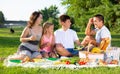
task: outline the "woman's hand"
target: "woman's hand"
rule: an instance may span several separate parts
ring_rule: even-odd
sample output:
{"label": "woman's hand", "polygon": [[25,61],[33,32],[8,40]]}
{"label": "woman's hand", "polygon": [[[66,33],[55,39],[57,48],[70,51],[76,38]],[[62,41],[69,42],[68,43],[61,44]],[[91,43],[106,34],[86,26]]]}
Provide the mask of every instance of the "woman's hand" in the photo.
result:
{"label": "woman's hand", "polygon": [[29,38],[31,41],[35,41],[36,40],[36,36],[32,36],[34,35],[30,36],[30,38]]}

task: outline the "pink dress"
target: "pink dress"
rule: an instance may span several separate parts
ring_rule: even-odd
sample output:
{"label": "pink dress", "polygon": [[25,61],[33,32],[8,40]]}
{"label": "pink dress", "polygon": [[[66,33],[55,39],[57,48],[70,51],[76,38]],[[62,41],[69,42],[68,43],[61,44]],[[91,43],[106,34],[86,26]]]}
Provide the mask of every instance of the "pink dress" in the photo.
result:
{"label": "pink dress", "polygon": [[[53,36],[51,35],[49,38],[45,36],[43,36],[43,44],[48,43],[50,43],[51,45]],[[49,46],[45,46],[47,47],[43,47],[42,50],[43,51],[47,52],[48,54],[51,50],[51,47]]]}

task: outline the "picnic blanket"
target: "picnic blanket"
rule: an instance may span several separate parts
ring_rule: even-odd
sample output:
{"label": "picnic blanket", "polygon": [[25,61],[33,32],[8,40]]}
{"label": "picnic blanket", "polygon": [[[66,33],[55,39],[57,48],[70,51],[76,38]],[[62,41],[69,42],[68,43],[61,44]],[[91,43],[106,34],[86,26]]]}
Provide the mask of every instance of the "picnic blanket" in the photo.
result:
{"label": "picnic blanket", "polygon": [[106,52],[107,57],[113,56],[112,57],[113,59],[118,60],[118,64],[112,64],[102,65],[98,65],[94,62],[88,64],[82,65],[77,64],[79,63],[73,64],[68,64],[59,62],[62,60],[60,59],[66,58],[70,58],[68,57],[64,57],[64,56],[60,58],[55,59],[51,58],[37,59],[34,60],[37,62],[27,62],[23,63],[19,60],[10,60],[9,58],[15,56],[13,55],[8,56],[7,60],[6,58],[4,61],[4,66],[11,67],[15,66],[26,67],[34,68],[38,67],[43,68],[51,68],[56,69],[65,68],[76,69],[83,68],[87,67],[85,68],[94,67],[98,67],[102,66],[107,67],[115,67],[120,66],[120,48],[118,47],[111,47],[111,50],[108,52]]}

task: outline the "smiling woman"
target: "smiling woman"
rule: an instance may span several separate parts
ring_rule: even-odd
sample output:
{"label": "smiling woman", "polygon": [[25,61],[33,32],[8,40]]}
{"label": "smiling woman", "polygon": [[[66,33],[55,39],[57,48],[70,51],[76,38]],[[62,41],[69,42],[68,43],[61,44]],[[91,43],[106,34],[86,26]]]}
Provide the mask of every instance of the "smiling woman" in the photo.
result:
{"label": "smiling woman", "polygon": [[[38,10],[44,9],[46,6],[47,8],[50,7],[52,5],[56,5],[60,11],[60,14],[63,14],[65,12],[65,8],[62,6],[61,5],[61,0],[34,0],[36,1],[32,0],[17,0],[19,1],[15,0],[11,0],[13,1],[7,0],[3,0],[0,2],[0,6],[1,12],[2,10],[4,14],[6,19],[9,20],[28,20],[29,19],[28,16],[30,16],[31,12]],[[14,5],[13,3],[14,1]]]}

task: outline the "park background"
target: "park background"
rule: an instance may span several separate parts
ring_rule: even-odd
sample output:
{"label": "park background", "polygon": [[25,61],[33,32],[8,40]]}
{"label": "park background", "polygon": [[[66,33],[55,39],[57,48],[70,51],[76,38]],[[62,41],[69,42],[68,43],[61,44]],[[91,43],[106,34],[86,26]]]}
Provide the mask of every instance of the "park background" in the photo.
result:
{"label": "park background", "polygon": [[[66,14],[70,16],[71,16],[72,25],[71,28],[77,31],[80,41],[85,37],[84,30],[85,32],[85,28],[90,17],[92,17],[96,14],[101,14],[104,16],[105,20],[105,24],[110,31],[112,35],[112,46],[119,47],[120,47],[120,0],[59,0],[61,5],[65,7],[65,9],[61,9],[65,12],[61,14]],[[20,43],[19,38],[24,27],[26,26],[27,20],[16,20],[6,19],[5,14],[0,9],[0,72],[4,74],[22,74],[20,73],[27,74],[48,74],[74,74],[72,73],[79,74],[115,74],[119,74],[120,70],[120,67],[110,68],[106,67],[94,68],[84,68],[79,70],[61,69],[62,70],[50,69],[32,68],[13,67],[6,68],[8,67],[3,66],[3,62],[6,57],[16,52],[18,47]],[[59,28],[60,28],[60,26],[58,20],[59,16],[61,11],[59,10],[57,5],[50,5],[52,6],[37,9],[37,11],[41,11],[43,15],[43,22],[48,21],[54,23],[55,27],[55,30]],[[14,29],[15,32],[13,33],[10,32],[10,28]],[[21,13],[23,12],[21,11],[20,11]],[[39,4],[41,4],[40,2]],[[24,9],[23,11],[25,11]],[[31,11],[30,13],[32,13]],[[29,17],[28,15],[27,17]]]}

